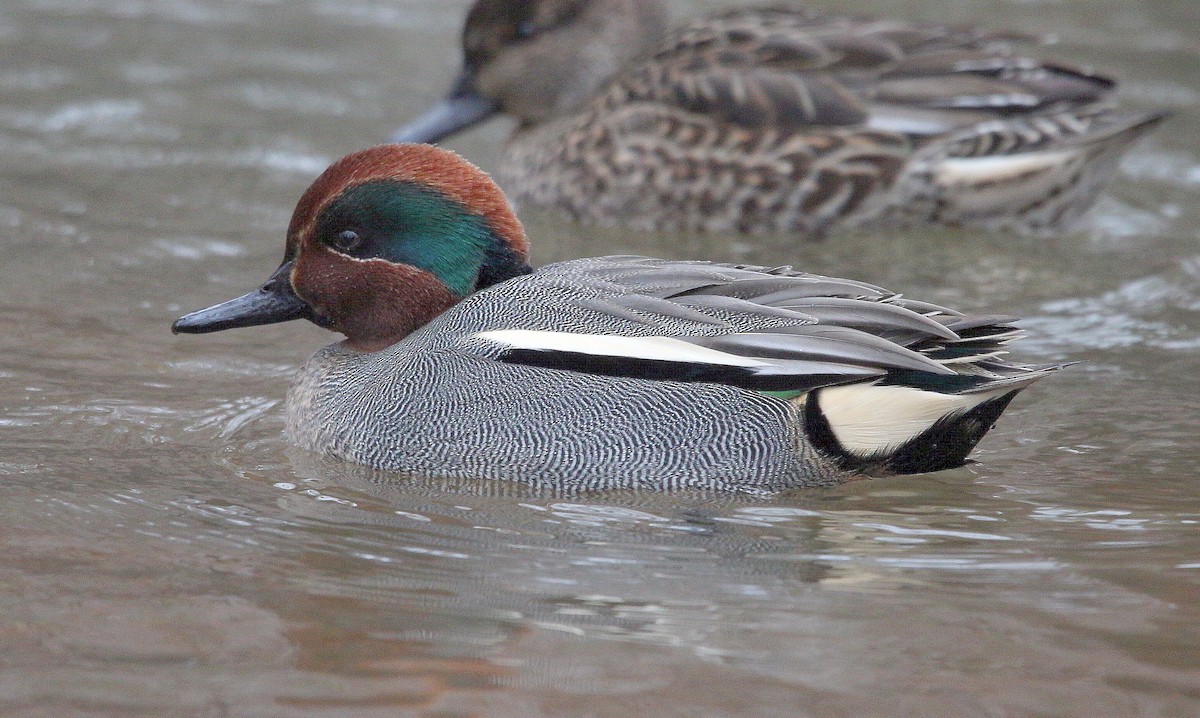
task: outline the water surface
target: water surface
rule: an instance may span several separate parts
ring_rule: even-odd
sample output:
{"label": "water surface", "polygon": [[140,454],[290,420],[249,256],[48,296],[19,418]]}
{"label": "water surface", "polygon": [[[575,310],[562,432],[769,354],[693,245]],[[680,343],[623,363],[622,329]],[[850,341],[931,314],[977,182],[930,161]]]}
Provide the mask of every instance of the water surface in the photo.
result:
{"label": "water surface", "polygon": [[[377,141],[444,91],[458,61],[455,36],[466,2],[287,0],[11,0],[0,5],[0,438],[0,714],[7,716],[909,716],[1188,716],[1200,713],[1200,377],[1200,20],[1193,0],[880,0],[856,10],[1049,34],[1055,52],[1118,74],[1128,106],[1174,108],[1177,117],[1126,159],[1111,191],[1079,230],[1050,240],[941,231],[835,237],[818,245],[785,238],[671,237],[572,227],[549,217],[529,217],[537,262],[620,251],[801,266],[869,281],[970,310],[1001,310],[1029,317],[1021,358],[1083,363],[1023,394],[980,447],[975,466],[935,475],[871,481],[765,499],[679,494],[536,495],[510,485],[397,477],[324,461],[289,448],[280,437],[279,401],[298,363],[332,336],[300,323],[200,337],[171,337],[171,318],[255,287],[279,262],[284,228],[298,194],[334,157]],[[485,166],[495,165],[502,122],[450,143]],[[679,0],[680,16],[724,5]]]}

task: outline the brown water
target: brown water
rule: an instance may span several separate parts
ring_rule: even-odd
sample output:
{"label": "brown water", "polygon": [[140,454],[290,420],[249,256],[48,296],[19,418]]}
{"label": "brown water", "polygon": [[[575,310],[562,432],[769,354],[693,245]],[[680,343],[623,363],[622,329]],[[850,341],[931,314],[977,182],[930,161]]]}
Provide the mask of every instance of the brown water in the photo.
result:
{"label": "brown water", "polygon": [[[332,158],[377,141],[443,91],[459,59],[454,45],[464,1],[8,0],[0,4],[0,691],[0,716],[198,716],[1191,716],[1200,715],[1200,477],[1200,8],[1194,0],[882,0],[857,10],[1054,34],[1059,53],[1118,73],[1127,105],[1175,107],[1178,116],[1125,160],[1113,189],[1079,232],[1047,240],[938,232],[834,238],[824,244],[651,236],[573,228],[544,217],[530,221],[538,261],[623,251],[797,265],[875,282],[936,301],[1028,315],[1024,359],[1084,362],[1025,393],[983,444],[973,467],[935,475],[873,481],[755,501],[724,496],[611,494],[570,498],[532,495],[499,483],[409,481],[315,460],[282,442],[279,401],[298,362],[333,336],[300,323],[190,339],[168,333],[175,315],[249,290],[276,266],[293,201]],[[488,166],[505,127],[496,124],[451,144]],[[679,1],[681,15],[720,5]]]}

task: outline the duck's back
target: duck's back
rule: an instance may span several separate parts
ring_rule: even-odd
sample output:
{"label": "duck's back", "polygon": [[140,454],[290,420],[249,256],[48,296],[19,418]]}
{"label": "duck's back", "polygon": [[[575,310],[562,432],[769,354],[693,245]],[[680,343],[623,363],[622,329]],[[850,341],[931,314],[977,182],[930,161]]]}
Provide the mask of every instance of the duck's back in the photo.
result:
{"label": "duck's back", "polygon": [[1090,205],[1124,148],[1161,119],[1159,113],[1121,114],[1104,104],[1116,83],[1087,70],[1014,54],[1006,39],[971,30],[831,16],[794,10],[743,10],[697,21],[669,35],[655,54],[620,75],[581,114],[524,128],[514,136],[501,180],[519,203],[559,208],[588,221],[630,223],[656,229],[823,232],[835,225],[938,223],[1024,230],[1052,228],[1075,217]]}

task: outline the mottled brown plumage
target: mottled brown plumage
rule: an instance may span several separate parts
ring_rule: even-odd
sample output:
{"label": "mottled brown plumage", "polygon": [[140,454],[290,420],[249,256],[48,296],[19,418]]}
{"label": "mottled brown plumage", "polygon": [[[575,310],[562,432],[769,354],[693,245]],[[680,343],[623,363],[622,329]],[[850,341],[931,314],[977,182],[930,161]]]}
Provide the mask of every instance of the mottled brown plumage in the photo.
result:
{"label": "mottled brown plumage", "polygon": [[695,21],[669,33],[657,0],[479,0],[468,14],[464,32],[465,69],[447,105],[440,106],[396,134],[403,141],[434,141],[499,111],[519,120],[497,175],[518,205],[556,208],[582,220],[673,230],[800,231],[818,236],[832,227],[932,223],[1026,230],[1057,229],[1089,207],[1127,145],[1162,120],[1161,113],[1117,113],[1107,102],[1116,83],[1089,70],[1016,53],[1009,38],[970,29],[838,16],[794,9],[737,10]]}

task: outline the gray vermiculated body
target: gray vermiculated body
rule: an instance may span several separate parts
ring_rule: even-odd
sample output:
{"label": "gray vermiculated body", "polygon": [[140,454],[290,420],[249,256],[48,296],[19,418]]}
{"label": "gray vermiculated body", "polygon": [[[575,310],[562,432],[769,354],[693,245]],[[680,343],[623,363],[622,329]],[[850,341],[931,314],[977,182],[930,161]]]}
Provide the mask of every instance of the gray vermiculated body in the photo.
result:
{"label": "gray vermiculated body", "polygon": [[803,443],[801,417],[784,401],[729,387],[652,382],[503,364],[444,352],[406,356],[394,364],[330,346],[311,359],[323,369],[303,378],[289,395],[289,413],[304,413],[311,428],[300,429],[294,416],[289,421],[291,439],[303,447],[374,467],[430,475],[502,479],[574,489],[647,488],[781,489],[793,486],[837,483],[837,472]]}
{"label": "gray vermiculated body", "polygon": [[781,399],[728,386],[621,378],[495,362],[496,347],[468,337],[478,332],[496,329],[608,332],[637,336],[660,334],[699,335],[730,331],[713,324],[660,315],[648,320],[613,313],[612,301],[638,292],[600,277],[617,275],[624,266],[620,259],[599,258],[561,263],[473,295],[408,338],[382,352],[362,354],[334,344],[314,354],[287,397],[288,435],[300,447],[380,468],[431,475],[506,479],[565,488],[670,487],[764,490],[838,483],[841,473],[805,441],[801,409]]}

